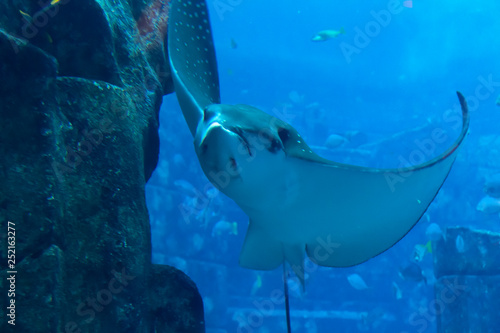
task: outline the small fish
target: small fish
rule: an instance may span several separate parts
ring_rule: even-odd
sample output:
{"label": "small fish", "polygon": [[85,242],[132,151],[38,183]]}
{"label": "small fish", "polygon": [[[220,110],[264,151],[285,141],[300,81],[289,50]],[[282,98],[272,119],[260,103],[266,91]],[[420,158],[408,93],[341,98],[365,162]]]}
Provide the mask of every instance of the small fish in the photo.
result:
{"label": "small fish", "polygon": [[308,333],[317,333],[318,331],[317,325],[316,322],[317,319],[313,318],[309,318],[304,325],[305,326],[303,327],[307,329],[305,331]]}
{"label": "small fish", "polygon": [[175,154],[173,157],[173,163],[176,167],[180,168],[184,168],[186,166],[186,162],[184,158],[181,154]]}
{"label": "small fish", "polygon": [[395,321],[395,318],[384,309],[380,307],[377,307],[372,310],[365,312],[360,312],[360,319],[358,320],[357,327],[358,331],[380,332],[382,327],[388,322]]}
{"label": "small fish", "polygon": [[477,243],[477,247],[481,255],[481,256],[485,257],[488,253],[488,251],[487,246],[486,248],[482,242],[481,241],[478,245]]}
{"label": "small fish", "polygon": [[205,312],[205,315],[209,314],[214,308],[214,304],[213,300],[209,297],[203,297],[203,304]]}
{"label": "small fish", "polygon": [[60,0],[52,0],[50,3],[50,5],[54,5],[60,2]]}
{"label": "small fish", "polygon": [[251,296],[254,296],[257,292],[262,286],[262,278],[260,274],[257,274],[257,277],[252,286],[251,291]]}
{"label": "small fish", "polygon": [[27,13],[21,10],[19,10],[19,13],[26,18],[30,20],[32,20],[32,17]]}
{"label": "small fish", "polygon": [[195,197],[198,195],[198,191],[196,189],[191,183],[186,180],[182,179],[179,179],[174,181],[174,186],[181,192],[185,195],[192,196],[190,197]]}
{"label": "small fish", "polygon": [[455,240],[455,244],[457,252],[460,253],[464,253],[465,251],[465,243],[463,237],[460,235],[458,235]]}
{"label": "small fish", "polygon": [[238,46],[236,42],[233,38],[231,38],[230,45],[231,49],[236,49]]}
{"label": "small fish", "polygon": [[393,281],[392,284],[392,290],[395,297],[398,300],[402,298],[402,292],[397,283]]}
{"label": "small fish", "polygon": [[407,265],[401,268],[400,267],[399,273],[400,277],[404,280],[409,281],[415,281],[417,282],[424,281],[425,284],[427,284],[427,280],[422,270],[419,265],[413,262],[412,262]]}
{"label": "small fish", "polygon": [[425,234],[426,232],[426,237],[432,241],[436,241],[440,240],[444,236],[443,232],[439,226],[435,223],[431,223],[427,228]]}
{"label": "small fish", "polygon": [[237,223],[235,222],[230,222],[222,220],[221,220],[216,223],[212,229],[212,234],[211,232],[212,237],[219,237],[225,234],[234,235],[238,235]]}
{"label": "small fish", "polygon": [[200,234],[196,233],[192,236],[193,248],[196,252],[198,252],[202,249],[204,244],[204,240],[203,238]]}
{"label": "small fish", "polygon": [[[485,182],[483,189],[484,192],[491,197],[496,198],[500,198],[500,174],[495,174]],[[499,102],[500,100],[500,95],[499,97]]]}
{"label": "small fish", "polygon": [[187,273],[188,269],[188,265],[186,260],[180,257],[179,257],[176,256],[169,259],[168,258],[167,264],[172,266],[184,272],[185,273]]}
{"label": "small fish", "polygon": [[317,42],[322,41],[326,41],[333,38],[337,37],[342,34],[345,34],[345,31],[343,27],[342,27],[338,30],[324,30],[317,33],[312,39],[312,41]]}
{"label": "small fish", "polygon": [[476,208],[477,210],[487,214],[492,214],[499,213],[500,211],[500,198],[495,198],[488,196],[486,196],[481,199]]}
{"label": "small fish", "polygon": [[219,190],[212,186],[207,186],[209,187],[205,190],[205,194],[208,198],[212,199],[216,197],[219,193]]}
{"label": "small fish", "polygon": [[300,95],[297,91],[293,90],[289,92],[288,96],[289,98],[293,103],[298,104],[302,103],[304,101],[305,95]]}
{"label": "small fish", "polygon": [[316,109],[320,107],[320,103],[318,102],[313,102],[305,106],[306,109]]}
{"label": "small fish", "polygon": [[424,258],[426,253],[432,253],[432,245],[430,239],[425,245],[421,244],[419,244],[415,245],[413,255],[412,257],[415,262],[420,262]]}
{"label": "small fish", "polygon": [[47,40],[52,44],[53,42],[53,40],[50,34],[46,33]]}
{"label": "small fish", "polygon": [[346,138],[340,135],[336,134],[330,134],[324,144],[324,146],[330,149],[333,149],[338,148],[347,143],[348,141]]}
{"label": "small fish", "polygon": [[289,275],[287,278],[288,291],[290,296],[295,298],[302,299],[303,297],[303,290],[304,292],[303,286],[302,286],[298,277]]}
{"label": "small fish", "polygon": [[356,274],[352,274],[346,277],[349,283],[354,289],[359,290],[364,290],[368,289],[368,287],[365,282],[360,275]]}
{"label": "small fish", "polygon": [[248,330],[248,314],[242,310],[235,310],[232,317],[232,321],[238,322],[237,323],[237,330],[238,332],[243,331],[243,327],[244,328]]}

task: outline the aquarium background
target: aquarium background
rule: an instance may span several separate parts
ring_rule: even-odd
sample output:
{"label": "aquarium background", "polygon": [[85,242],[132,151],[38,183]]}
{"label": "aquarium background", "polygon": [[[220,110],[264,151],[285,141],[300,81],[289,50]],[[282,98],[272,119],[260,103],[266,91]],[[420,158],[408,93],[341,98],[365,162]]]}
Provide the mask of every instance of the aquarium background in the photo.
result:
{"label": "aquarium background", "polygon": [[[293,275],[288,278],[291,289],[292,332],[436,332],[436,313],[434,297],[433,253],[426,252],[418,264],[428,283],[417,277],[404,279],[402,271],[414,262],[415,246],[429,242],[428,227],[434,222],[443,230],[454,225],[500,232],[499,214],[485,214],[475,208],[484,195],[483,186],[486,179],[500,172],[500,107],[495,104],[500,92],[499,30],[500,2],[491,0],[470,2],[417,0],[413,1],[283,1],[209,0],[210,13],[218,62],[222,102],[229,104],[243,103],[255,106],[292,124],[319,155],[339,162],[374,167],[401,167],[404,161],[422,162],[416,157],[425,156],[426,161],[446,150],[458,136],[461,124],[456,91],[460,91],[466,96],[471,113],[470,131],[464,142],[450,175],[427,212],[407,236],[389,250],[363,264],[349,268],[318,267],[308,262],[305,293],[301,292]],[[172,265],[186,272],[197,285],[204,301],[207,332],[283,332],[286,328],[284,305],[277,296],[283,289],[282,269],[268,272],[254,271],[238,267],[238,258],[248,223],[246,215],[229,199],[214,189],[203,174],[194,153],[192,139],[174,95],[165,96],[160,116],[160,162],[147,187],[147,200],[151,223],[153,248],[153,262]],[[346,33],[325,42],[314,43],[310,39],[320,30],[345,28]],[[425,147],[434,129],[443,130],[448,140]],[[348,139],[338,146],[326,143],[332,133]],[[366,286],[350,283],[347,277],[355,274],[363,279]]]}

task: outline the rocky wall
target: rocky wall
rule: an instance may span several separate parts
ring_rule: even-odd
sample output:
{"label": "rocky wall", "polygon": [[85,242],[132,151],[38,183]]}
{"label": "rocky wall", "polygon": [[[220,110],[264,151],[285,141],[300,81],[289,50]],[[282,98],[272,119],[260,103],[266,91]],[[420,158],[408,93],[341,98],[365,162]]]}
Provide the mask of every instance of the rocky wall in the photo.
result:
{"label": "rocky wall", "polygon": [[[145,184],[156,166],[158,155],[158,115],[163,95],[173,91],[165,47],[168,16],[167,0],[72,0],[48,1],[17,0],[0,2],[0,153],[2,160],[0,171],[0,257],[1,281],[0,332],[204,332],[202,301],[195,285],[182,273],[166,266],[151,265],[151,236],[144,191]],[[15,251],[15,265],[7,261],[9,243]],[[14,280],[15,297],[7,296]],[[13,299],[15,303],[14,317],[9,307]],[[7,322],[8,314],[14,320],[15,326]]]}

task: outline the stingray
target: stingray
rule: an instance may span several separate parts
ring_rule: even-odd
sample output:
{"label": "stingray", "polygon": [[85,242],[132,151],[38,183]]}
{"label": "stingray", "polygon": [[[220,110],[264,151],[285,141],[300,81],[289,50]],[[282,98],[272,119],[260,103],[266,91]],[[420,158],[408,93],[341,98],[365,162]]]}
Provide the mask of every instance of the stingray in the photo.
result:
{"label": "stingray", "polygon": [[203,171],[211,183],[235,202],[249,216],[249,224],[238,262],[243,267],[259,270],[272,270],[287,262],[303,284],[304,278],[303,262],[306,255],[319,266],[346,267],[360,264],[390,248],[407,234],[425,212],[447,177],[457,155],[457,150],[468,131],[469,115],[464,97],[457,92],[462,111],[463,120],[461,133],[451,147],[440,155],[425,163],[396,169],[379,169],[343,164],[325,159],[314,153],[295,129],[285,122],[251,106],[221,104],[217,65],[207,5],[204,0],[172,0],[168,33],[168,51],[175,91],[186,122],[194,139],[194,147]]}

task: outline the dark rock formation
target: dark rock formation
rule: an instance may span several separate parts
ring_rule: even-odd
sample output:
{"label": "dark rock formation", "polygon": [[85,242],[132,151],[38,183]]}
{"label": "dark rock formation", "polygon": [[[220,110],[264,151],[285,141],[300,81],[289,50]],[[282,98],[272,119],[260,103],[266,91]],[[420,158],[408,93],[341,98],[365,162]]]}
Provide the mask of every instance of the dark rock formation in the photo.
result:
{"label": "dark rock formation", "polygon": [[[0,172],[0,266],[2,277],[9,276],[7,271],[15,270],[15,297],[8,297],[9,281],[1,278],[0,331],[34,332],[153,332],[204,332],[202,304],[195,285],[179,272],[151,265],[151,245],[149,224],[143,187],[156,166],[158,153],[158,114],[163,95],[173,92],[165,49],[168,8],[167,0],[126,0],[108,1],[82,0],[38,1],[0,1],[0,153],[2,157]],[[7,235],[7,221],[15,222],[15,267],[7,267]],[[11,299],[15,299],[16,327],[7,323],[6,308]],[[182,322],[170,323],[171,318],[184,318]]]}
{"label": "dark rock formation", "polygon": [[437,332],[441,333],[480,332],[496,332],[500,324],[500,317],[497,312],[500,307],[500,234],[486,231],[474,230],[463,227],[447,228],[443,239],[434,244],[433,252],[434,256],[434,269],[437,280],[435,284],[435,298],[426,313],[420,317],[423,325],[424,318],[437,318]]}
{"label": "dark rock formation", "polygon": [[[154,326],[158,332],[199,332],[204,331],[204,324],[202,320],[204,316],[203,311],[203,305],[201,297],[193,297],[193,290],[197,290],[193,281],[181,271],[170,266],[162,265],[154,265],[150,277],[152,287],[150,289],[150,307],[153,316]],[[169,281],[169,284],[160,284],[156,281]]]}

